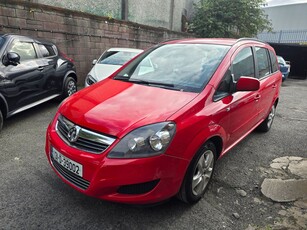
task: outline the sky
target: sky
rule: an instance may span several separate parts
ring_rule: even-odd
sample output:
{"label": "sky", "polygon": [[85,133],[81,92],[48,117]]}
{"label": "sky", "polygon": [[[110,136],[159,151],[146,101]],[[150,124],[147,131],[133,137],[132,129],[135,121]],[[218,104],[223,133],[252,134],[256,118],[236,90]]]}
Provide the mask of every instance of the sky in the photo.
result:
{"label": "sky", "polygon": [[267,5],[268,7],[272,6],[285,5],[291,4],[302,3],[307,3],[307,0],[267,0],[268,5]]}

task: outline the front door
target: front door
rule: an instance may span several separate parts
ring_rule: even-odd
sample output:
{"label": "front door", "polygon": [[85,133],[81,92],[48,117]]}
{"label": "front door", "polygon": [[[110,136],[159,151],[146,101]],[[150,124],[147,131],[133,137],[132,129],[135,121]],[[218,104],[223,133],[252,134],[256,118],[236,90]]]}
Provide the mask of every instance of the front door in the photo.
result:
{"label": "front door", "polygon": [[11,65],[7,66],[2,66],[4,77],[6,80],[6,84],[4,94],[8,103],[10,112],[32,103],[40,99],[41,93],[41,87],[43,76],[38,62],[37,55],[36,51],[32,42],[28,41],[22,41],[16,38],[8,47],[6,52],[14,52],[20,54],[20,63],[16,66]]}

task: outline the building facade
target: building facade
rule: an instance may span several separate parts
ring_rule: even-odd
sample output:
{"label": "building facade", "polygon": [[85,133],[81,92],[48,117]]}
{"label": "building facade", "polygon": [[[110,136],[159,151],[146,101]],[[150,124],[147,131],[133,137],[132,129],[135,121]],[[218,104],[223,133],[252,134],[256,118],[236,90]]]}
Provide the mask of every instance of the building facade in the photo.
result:
{"label": "building facade", "polygon": [[286,60],[291,62],[291,68],[290,77],[306,79],[307,77],[307,8],[307,3],[302,3],[298,4],[293,4],[280,6],[268,7],[264,8],[265,12],[268,16],[269,20],[271,21],[273,30],[269,32],[263,32],[257,35],[258,38],[271,44],[274,48],[277,54],[281,56]]}
{"label": "building facade", "polygon": [[265,41],[275,43],[286,43],[307,44],[307,3],[302,3],[300,4],[295,4],[278,6],[270,7],[265,7],[264,10],[272,24],[273,31],[269,32],[265,32],[258,34],[258,38]]}

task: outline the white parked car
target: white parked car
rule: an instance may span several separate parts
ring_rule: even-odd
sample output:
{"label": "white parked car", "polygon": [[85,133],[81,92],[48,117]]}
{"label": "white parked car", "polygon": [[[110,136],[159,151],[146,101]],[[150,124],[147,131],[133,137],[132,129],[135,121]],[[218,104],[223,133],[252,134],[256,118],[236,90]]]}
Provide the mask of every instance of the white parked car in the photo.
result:
{"label": "white parked car", "polygon": [[85,87],[86,87],[93,84],[106,78],[116,71],[117,70],[124,64],[143,51],[142,49],[124,48],[110,48],[103,53],[97,61],[97,59],[93,60],[93,67],[86,77],[85,82]]}

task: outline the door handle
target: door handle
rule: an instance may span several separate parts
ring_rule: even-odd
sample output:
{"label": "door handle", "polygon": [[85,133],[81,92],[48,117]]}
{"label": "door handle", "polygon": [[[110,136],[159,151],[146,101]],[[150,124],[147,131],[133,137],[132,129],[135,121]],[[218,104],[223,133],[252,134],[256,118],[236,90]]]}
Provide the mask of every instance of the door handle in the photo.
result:
{"label": "door handle", "polygon": [[272,88],[276,89],[274,88],[277,88],[277,85],[275,84],[273,84],[272,87]]}
{"label": "door handle", "polygon": [[261,97],[261,95],[259,94],[254,97],[254,98],[257,102]]}
{"label": "door handle", "polygon": [[44,70],[44,68],[45,67],[41,66],[39,67],[38,68],[39,72],[40,71]]}

